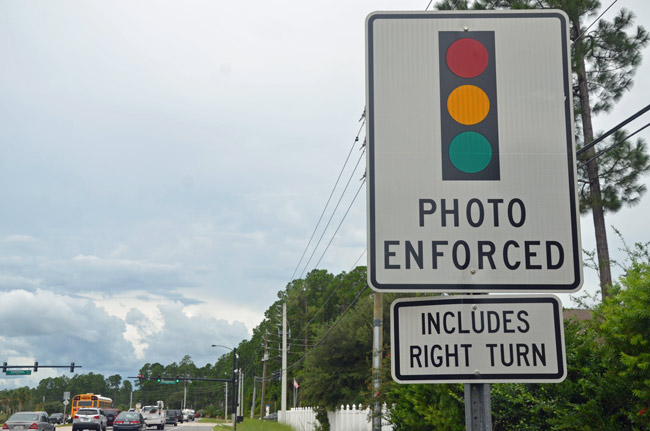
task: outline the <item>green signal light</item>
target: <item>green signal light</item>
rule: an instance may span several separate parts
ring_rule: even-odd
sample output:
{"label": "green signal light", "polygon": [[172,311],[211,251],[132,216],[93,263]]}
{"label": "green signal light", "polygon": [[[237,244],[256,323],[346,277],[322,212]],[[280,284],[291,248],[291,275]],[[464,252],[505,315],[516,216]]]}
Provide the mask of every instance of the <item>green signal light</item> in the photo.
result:
{"label": "green signal light", "polygon": [[449,148],[449,156],[452,163],[457,169],[465,173],[474,173],[479,172],[486,168],[490,162],[492,157],[492,149],[489,141],[482,135],[476,132],[469,131],[461,133],[452,139]]}

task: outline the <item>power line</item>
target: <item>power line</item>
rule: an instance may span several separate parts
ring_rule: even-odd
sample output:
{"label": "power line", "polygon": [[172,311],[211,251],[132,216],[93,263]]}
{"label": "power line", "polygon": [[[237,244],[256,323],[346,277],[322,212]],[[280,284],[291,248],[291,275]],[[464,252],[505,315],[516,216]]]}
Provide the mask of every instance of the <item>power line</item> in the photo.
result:
{"label": "power line", "polygon": [[[330,294],[318,310],[314,314],[310,320],[304,325],[302,330],[296,337],[296,339],[301,339],[299,338],[309,326],[310,323],[317,317],[319,313],[325,306],[329,300],[333,295],[342,285],[340,282],[330,293]],[[357,259],[351,268],[348,272],[352,272],[356,268],[357,264],[366,252],[367,249],[365,249]]]}
{"label": "power line", "polygon": [[598,138],[594,140],[590,143],[584,146],[576,152],[578,156],[589,149],[597,144],[612,134],[632,121],[644,114],[650,110],[650,105],[647,105],[636,113],[626,119],[606,132]]}
{"label": "power line", "polygon": [[[315,343],[313,348],[317,347],[320,343],[324,341],[324,340],[339,323],[342,319],[356,303],[358,300],[368,287],[368,285],[366,284],[362,286],[362,287],[348,307],[330,327],[326,333]],[[288,370],[296,366],[306,358],[307,351],[302,357],[295,362],[289,366],[287,366],[287,370]]]}
{"label": "power line", "polygon": [[576,42],[584,36],[587,32],[596,22],[600,20],[605,13],[619,0],[614,0],[588,27],[573,41]]}
{"label": "power line", "polygon": [[650,123],[647,124],[640,128],[635,131],[624,138],[608,147],[601,151],[591,158],[583,163],[578,167],[584,168],[592,161],[623,143],[628,139],[647,128],[650,127]]}
{"label": "power line", "polygon": [[338,185],[342,175],[348,162],[355,144],[359,141],[359,137],[362,130],[365,124],[365,115],[362,115],[361,121],[362,123],[357,133],[353,143],[348,154],[330,194],[321,214],[308,242],[296,267],[293,273],[289,282],[294,279],[296,273],[310,245],[326,211],[328,207],[332,197]]}
{"label": "power line", "polygon": [[320,237],[313,250],[299,278],[302,278],[310,263],[328,228],[336,212],[351,181],[355,174],[356,170],[365,154],[365,149],[361,154],[343,190],[335,207],[331,214],[325,227],[322,232]]}
{"label": "power line", "polygon": [[317,268],[330,246],[339,230],[342,224],[349,212],[356,199],[365,183],[365,180],[361,182],[361,183],[355,195],[349,205],[340,222],[332,236],[321,256],[317,262],[313,267]]}

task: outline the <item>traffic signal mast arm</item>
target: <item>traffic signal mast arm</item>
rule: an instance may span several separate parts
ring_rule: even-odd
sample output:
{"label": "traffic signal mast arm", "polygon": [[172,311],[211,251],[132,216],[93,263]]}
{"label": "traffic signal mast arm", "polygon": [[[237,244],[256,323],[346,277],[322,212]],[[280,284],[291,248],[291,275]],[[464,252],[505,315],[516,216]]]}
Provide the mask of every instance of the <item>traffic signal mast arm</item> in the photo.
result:
{"label": "traffic signal mast arm", "polygon": [[80,368],[83,366],[77,365],[73,362],[69,365],[39,365],[38,360],[32,365],[10,365],[9,366],[7,362],[3,362],[2,369],[2,373],[6,373],[7,369],[26,369],[33,368],[34,372],[37,372],[39,368],[69,368],[70,372],[74,372],[74,368]]}
{"label": "traffic signal mast arm", "polygon": [[162,381],[174,381],[177,383],[181,381],[203,381],[226,382],[231,382],[231,379],[222,379],[208,378],[186,377],[175,377],[153,376],[146,376],[141,375],[137,376],[130,376],[126,378],[133,379],[137,379],[141,381],[144,380],[155,380],[159,382]]}

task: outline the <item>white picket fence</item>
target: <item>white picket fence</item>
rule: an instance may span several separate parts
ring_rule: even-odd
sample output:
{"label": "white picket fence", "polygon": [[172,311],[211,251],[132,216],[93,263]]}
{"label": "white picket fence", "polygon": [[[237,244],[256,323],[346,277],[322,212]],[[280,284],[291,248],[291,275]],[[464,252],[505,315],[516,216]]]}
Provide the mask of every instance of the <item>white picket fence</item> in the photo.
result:
{"label": "white picket fence", "polygon": [[[332,412],[328,412],[328,416],[331,431],[372,431],[372,423],[370,417],[370,407],[363,408],[360,404],[358,407],[354,405],[342,405],[339,410]],[[310,407],[304,407],[302,408],[293,408],[285,413],[284,418],[280,416],[279,421],[290,426],[297,431],[314,431],[314,425],[319,423],[316,418],[316,413],[314,409]],[[382,419],[382,431],[392,431],[392,425],[386,421]],[[383,414],[387,413],[385,404],[383,407]]]}

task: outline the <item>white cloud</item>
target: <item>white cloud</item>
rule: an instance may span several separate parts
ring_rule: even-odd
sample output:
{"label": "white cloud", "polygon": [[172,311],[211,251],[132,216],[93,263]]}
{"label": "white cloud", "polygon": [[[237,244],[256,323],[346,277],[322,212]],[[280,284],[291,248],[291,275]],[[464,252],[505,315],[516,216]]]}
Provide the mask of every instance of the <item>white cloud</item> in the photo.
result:
{"label": "white cloud", "polygon": [[[34,0],[30,2],[0,2],[0,62],[0,103],[2,155],[0,162],[0,198],[3,204],[0,231],[0,335],[2,348],[10,357],[83,363],[82,371],[133,372],[145,361],[178,361],[187,353],[197,362],[215,360],[210,344],[235,345],[258,324],[294,271],[361,123],[357,122],[364,107],[364,19],[371,10],[423,10],[426,0],[356,2],[338,1],[323,4],[288,0],[246,3],[197,0],[188,4],[165,0],[95,2]],[[363,190],[319,266],[334,273],[349,271],[365,247],[366,239]],[[626,94],[611,114],[596,118],[595,129],[604,131],[646,104],[650,55],[646,54],[633,91]],[[605,221],[620,228],[630,242],[648,240],[645,219],[650,198],[645,196],[640,206],[609,217]],[[360,182],[363,159],[338,212],[306,271],[312,270]],[[647,0],[629,0],[641,23],[648,27]],[[593,248],[591,218],[582,218],[584,248]],[[165,352],[165,337],[181,338],[182,346]],[[596,277],[587,269],[588,289],[594,290]],[[358,142],[351,157],[353,165],[360,155]],[[619,246],[610,230],[611,250]]]}

